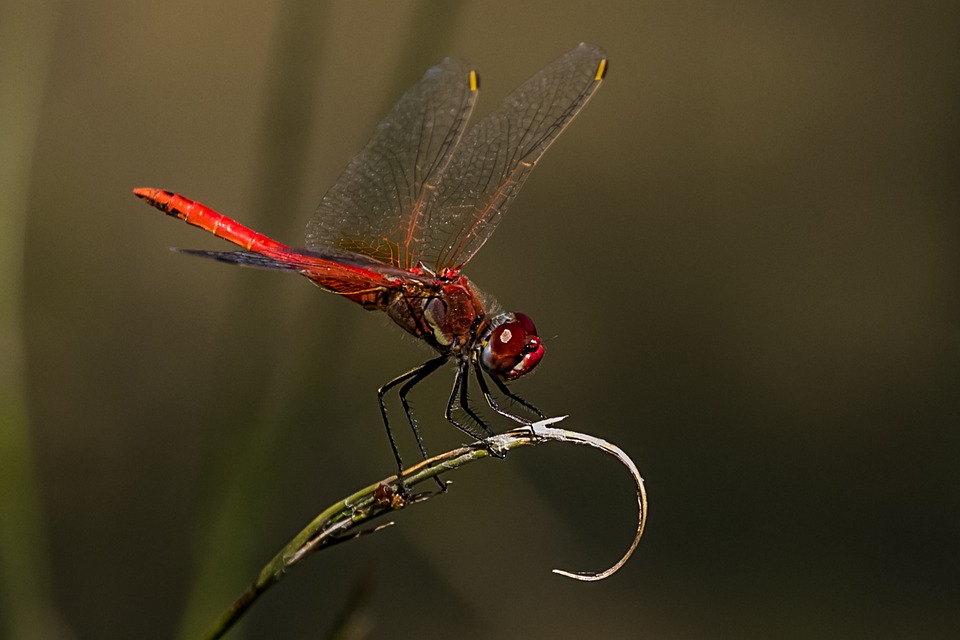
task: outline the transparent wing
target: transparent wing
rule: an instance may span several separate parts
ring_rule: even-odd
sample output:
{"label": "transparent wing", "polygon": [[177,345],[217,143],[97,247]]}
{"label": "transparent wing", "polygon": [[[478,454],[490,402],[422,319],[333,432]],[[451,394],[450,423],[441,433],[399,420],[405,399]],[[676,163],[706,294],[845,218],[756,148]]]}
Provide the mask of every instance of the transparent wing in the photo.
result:
{"label": "transparent wing", "polygon": [[395,288],[400,283],[413,283],[429,287],[434,279],[419,276],[402,269],[388,265],[367,256],[343,251],[333,248],[320,251],[285,248],[269,254],[241,251],[222,252],[199,250],[178,250],[183,253],[238,265],[268,269],[294,271],[310,279],[328,291],[347,295]]}
{"label": "transparent wing", "polygon": [[440,64],[429,69],[420,81],[406,93],[382,122],[365,148],[355,157],[323,199],[315,216],[307,227],[307,247],[314,249],[336,248],[366,255],[388,264],[407,269],[416,265],[422,253],[420,232],[427,199],[445,170],[475,103],[477,92],[476,74],[462,61],[447,58]]}
{"label": "transparent wing", "polygon": [[418,216],[424,227],[420,233],[423,262],[439,270],[462,267],[490,237],[505,211],[544,152],[577,114],[599,86],[606,69],[606,55],[599,47],[583,43],[542,69],[503,100],[498,108],[469,130],[455,151],[426,215]]}

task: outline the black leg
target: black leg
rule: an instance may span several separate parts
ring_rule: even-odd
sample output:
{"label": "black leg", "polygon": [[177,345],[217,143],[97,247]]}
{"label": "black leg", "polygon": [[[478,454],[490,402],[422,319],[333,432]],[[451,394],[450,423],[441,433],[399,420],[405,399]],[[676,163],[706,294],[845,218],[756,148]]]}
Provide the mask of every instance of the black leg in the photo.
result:
{"label": "black leg", "polygon": [[393,379],[378,390],[378,400],[387,434],[398,466],[398,480],[403,470],[402,459],[391,428],[384,399],[384,395],[391,389],[401,383],[408,381],[400,391],[402,403],[410,425],[417,440],[419,448],[425,459],[427,455],[417,425],[405,396],[412,387],[434,371],[447,361],[448,356],[441,356],[425,363]]}
{"label": "black leg", "polygon": [[[493,435],[493,433],[474,411],[470,408],[467,400],[468,364],[465,360],[458,363],[458,369],[445,414],[446,419],[465,434],[474,439],[483,440],[488,436]],[[454,413],[457,409],[461,409],[476,423],[480,426],[483,432],[479,432],[460,422],[454,417]]]}
{"label": "black leg", "polygon": [[427,362],[421,367],[419,372],[401,387],[398,394],[409,423],[412,428],[414,434],[423,459],[428,459],[428,454],[419,431],[418,424],[411,407],[407,399],[407,395],[412,388],[432,373],[446,362],[446,357],[435,359]]}
{"label": "black leg", "polygon": [[[501,409],[489,390],[484,377],[484,373],[478,362],[474,362],[474,368],[477,380],[486,401],[491,408],[496,412],[502,415],[522,424],[529,425],[531,421]],[[490,376],[501,392],[507,397],[517,402],[539,416],[542,419],[546,417],[540,410],[530,403],[517,395],[512,393],[500,379],[495,376]]]}
{"label": "black leg", "polygon": [[519,396],[511,392],[504,382],[495,377],[491,377],[499,389],[505,396],[527,408],[534,413],[541,419],[546,419],[547,416],[533,404]]}
{"label": "black leg", "polygon": [[[447,420],[467,435],[484,443],[488,451],[496,457],[503,458],[503,454],[490,447],[487,439],[495,434],[480,417],[469,405],[468,392],[469,370],[469,362],[463,359],[459,364],[456,379],[448,403],[446,414]],[[459,422],[453,417],[453,412],[458,408],[462,409],[484,432],[480,433]]]}
{"label": "black leg", "polygon": [[468,395],[468,382],[469,378],[468,371],[468,366],[466,362],[463,363],[463,383],[460,390],[460,405],[473,421],[482,428],[487,437],[492,437],[494,433],[478,414],[470,407]]}

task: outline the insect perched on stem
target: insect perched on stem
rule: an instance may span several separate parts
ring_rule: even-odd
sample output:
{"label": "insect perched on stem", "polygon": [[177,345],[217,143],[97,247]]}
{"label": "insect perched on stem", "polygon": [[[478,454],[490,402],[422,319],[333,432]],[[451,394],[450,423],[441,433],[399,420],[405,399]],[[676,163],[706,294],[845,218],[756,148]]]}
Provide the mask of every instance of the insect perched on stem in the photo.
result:
{"label": "insect perched on stem", "polygon": [[533,416],[545,417],[539,409],[510,391],[505,384],[534,370],[545,352],[534,322],[524,313],[502,311],[491,297],[480,292],[460,271],[488,239],[541,156],[597,90],[608,66],[604,52],[596,46],[582,43],[536,73],[502,101],[496,109],[464,133],[478,93],[477,73],[463,62],[449,58],[431,69],[401,98],[325,196],[307,228],[306,249],[291,248],[183,196],[164,190],[141,188],[133,192],[162,211],[242,247],[242,252],[187,251],[193,254],[241,265],[295,271],[321,287],[362,305],[366,309],[383,311],[398,325],[433,348],[438,355],[385,384],[378,392],[381,412],[398,466],[402,470],[401,456],[390,426],[384,395],[395,388],[424,459],[428,455],[407,397],[412,388],[452,359],[457,369],[445,414],[448,421],[467,434],[484,441],[494,433],[467,401],[470,371],[491,410],[524,425],[531,421],[500,406],[491,392],[490,384]]}

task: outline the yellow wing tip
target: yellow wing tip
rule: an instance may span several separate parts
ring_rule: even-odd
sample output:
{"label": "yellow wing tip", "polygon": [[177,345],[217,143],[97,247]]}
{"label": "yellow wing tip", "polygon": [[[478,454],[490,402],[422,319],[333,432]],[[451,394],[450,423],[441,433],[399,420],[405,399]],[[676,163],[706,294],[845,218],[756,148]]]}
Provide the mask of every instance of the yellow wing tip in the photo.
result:
{"label": "yellow wing tip", "polygon": [[600,60],[597,68],[595,76],[595,80],[599,81],[603,79],[607,71],[608,65],[608,59],[604,58]]}
{"label": "yellow wing tip", "polygon": [[475,70],[471,70],[469,74],[469,85],[470,91],[477,91],[479,87],[479,80],[477,72]]}

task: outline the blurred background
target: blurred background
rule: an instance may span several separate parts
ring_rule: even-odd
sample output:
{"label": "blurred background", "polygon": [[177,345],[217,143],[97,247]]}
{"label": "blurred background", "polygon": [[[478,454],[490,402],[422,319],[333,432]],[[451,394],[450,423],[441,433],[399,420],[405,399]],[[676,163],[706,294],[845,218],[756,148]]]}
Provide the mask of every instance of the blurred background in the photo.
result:
{"label": "blurred background", "polygon": [[[295,246],[319,200],[396,100],[427,68],[449,54],[473,62],[482,76],[479,118],[519,83],[582,40],[603,45],[612,61],[605,85],[543,161],[467,274],[506,307],[530,314],[549,341],[541,369],[512,388],[572,428],[611,440],[631,454],[647,479],[651,504],[647,533],[630,564],[608,581],[585,585],[554,576],[549,569],[591,570],[610,566],[629,544],[636,514],[630,478],[612,459],[580,447],[543,446],[460,470],[448,495],[396,515],[396,527],[311,557],[255,605],[230,637],[316,638],[328,633],[354,593],[362,594],[346,637],[391,638],[843,638],[954,637],[960,621],[960,452],[958,248],[960,9],[955,3],[769,2],[267,2],[6,0],[0,6],[0,209],[0,439],[0,635],[10,638],[192,638],[235,598],[275,552],[327,505],[393,472],[375,398],[376,387],[430,355],[387,320],[284,274],[237,268],[171,253],[169,247],[228,249],[225,243],[149,208],[129,193],[140,185],[176,190]],[[452,377],[438,374],[413,395],[427,443],[437,453],[462,441],[441,416]]]}

